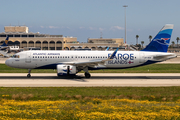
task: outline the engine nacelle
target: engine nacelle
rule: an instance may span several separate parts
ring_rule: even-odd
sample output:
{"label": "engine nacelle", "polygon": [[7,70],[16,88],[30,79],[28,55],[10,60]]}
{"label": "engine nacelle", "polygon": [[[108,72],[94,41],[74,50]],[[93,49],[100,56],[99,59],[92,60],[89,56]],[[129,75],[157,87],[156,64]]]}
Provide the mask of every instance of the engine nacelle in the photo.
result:
{"label": "engine nacelle", "polygon": [[68,65],[57,65],[57,74],[58,76],[71,75],[75,75],[76,73],[76,66]]}

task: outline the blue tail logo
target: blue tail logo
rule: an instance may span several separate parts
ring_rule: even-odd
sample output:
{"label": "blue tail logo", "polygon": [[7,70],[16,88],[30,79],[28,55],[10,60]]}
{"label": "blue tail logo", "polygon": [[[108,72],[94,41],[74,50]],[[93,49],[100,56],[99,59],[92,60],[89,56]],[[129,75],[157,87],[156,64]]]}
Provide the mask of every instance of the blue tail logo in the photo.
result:
{"label": "blue tail logo", "polygon": [[9,38],[8,36],[5,41],[1,46],[8,46],[8,42]]}
{"label": "blue tail logo", "polygon": [[163,38],[159,39],[155,39],[154,41],[156,41],[160,44],[165,45],[169,45],[170,38]]}
{"label": "blue tail logo", "polygon": [[172,24],[168,24],[164,26],[160,31],[154,38],[147,46],[147,47],[142,50],[143,51],[158,52],[167,52],[170,41],[173,28],[173,25]]}

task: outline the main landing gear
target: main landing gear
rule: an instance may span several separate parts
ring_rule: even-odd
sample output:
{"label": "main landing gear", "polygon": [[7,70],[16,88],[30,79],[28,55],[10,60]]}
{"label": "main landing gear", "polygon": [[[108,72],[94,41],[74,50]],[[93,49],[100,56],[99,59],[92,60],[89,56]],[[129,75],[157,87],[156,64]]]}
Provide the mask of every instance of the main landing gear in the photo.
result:
{"label": "main landing gear", "polygon": [[30,72],[31,74],[31,69],[28,69],[28,72],[27,77],[30,78],[31,76]]}
{"label": "main landing gear", "polygon": [[86,78],[90,78],[91,76],[89,72],[88,71],[88,67],[86,67],[82,70],[85,71],[85,76]]}
{"label": "main landing gear", "polygon": [[91,77],[90,73],[86,72],[85,71],[85,76],[86,78],[90,78]]}

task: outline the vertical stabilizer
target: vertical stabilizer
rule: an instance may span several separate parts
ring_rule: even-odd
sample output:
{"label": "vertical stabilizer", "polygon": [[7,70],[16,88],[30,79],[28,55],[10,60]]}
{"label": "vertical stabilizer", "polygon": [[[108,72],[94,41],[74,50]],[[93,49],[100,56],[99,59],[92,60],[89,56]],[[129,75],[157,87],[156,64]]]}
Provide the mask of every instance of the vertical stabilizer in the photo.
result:
{"label": "vertical stabilizer", "polygon": [[147,47],[140,51],[144,51],[157,52],[167,52],[170,41],[173,28],[174,25],[172,24],[166,24],[154,38],[147,46]]}
{"label": "vertical stabilizer", "polygon": [[1,46],[8,46],[8,42],[9,38],[8,36],[5,41]]}

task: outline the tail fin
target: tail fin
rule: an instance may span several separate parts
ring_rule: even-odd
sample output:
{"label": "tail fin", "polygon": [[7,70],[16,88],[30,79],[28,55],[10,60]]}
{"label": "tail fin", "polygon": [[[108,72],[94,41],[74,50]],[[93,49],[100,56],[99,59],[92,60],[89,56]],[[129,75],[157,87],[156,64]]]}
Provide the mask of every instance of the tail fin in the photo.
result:
{"label": "tail fin", "polygon": [[167,52],[170,41],[173,28],[174,25],[172,24],[166,24],[154,38],[147,46],[147,47],[140,51],[144,51],[159,52]]}
{"label": "tail fin", "polygon": [[8,42],[9,38],[8,36],[5,41],[1,46],[8,46]]}

